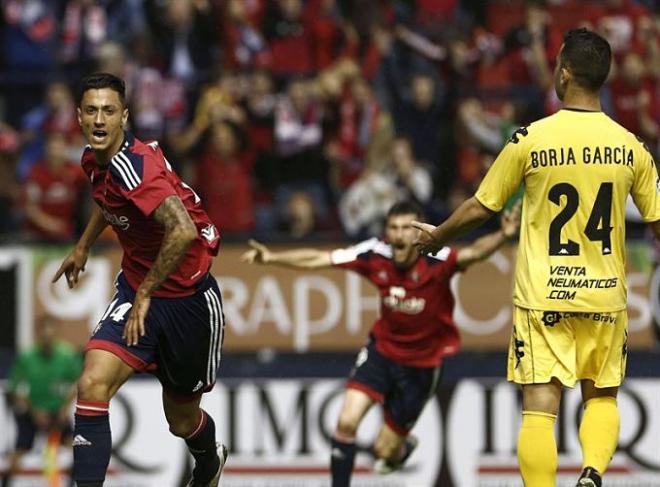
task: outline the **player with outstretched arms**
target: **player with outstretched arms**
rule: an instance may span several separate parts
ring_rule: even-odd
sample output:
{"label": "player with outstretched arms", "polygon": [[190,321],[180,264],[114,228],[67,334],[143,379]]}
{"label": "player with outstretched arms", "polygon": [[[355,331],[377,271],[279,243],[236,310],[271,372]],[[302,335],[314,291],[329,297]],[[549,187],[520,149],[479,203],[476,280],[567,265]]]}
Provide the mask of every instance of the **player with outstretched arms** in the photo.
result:
{"label": "player with outstretched arms", "polygon": [[300,249],[273,253],[264,245],[254,241],[249,242],[252,248],[241,257],[245,262],[288,267],[295,269],[344,268],[361,274],[378,288],[380,297],[380,317],[374,324],[367,343],[358,354],[355,365],[347,382],[345,396],[332,442],[331,463],[332,487],[349,487],[356,453],[355,437],[360,423],[371,406],[377,402],[383,405],[385,421],[373,446],[373,452],[377,458],[375,469],[378,473],[388,473],[401,468],[417,445],[417,440],[409,434],[427,402],[434,394],[439,382],[443,357],[457,353],[460,345],[459,333],[453,321],[454,298],[450,289],[450,278],[456,273],[487,257],[516,234],[519,223],[519,205],[504,213],[500,230],[480,238],[471,245],[459,249],[446,247],[429,256],[420,256],[412,244],[419,231],[411,226],[412,221],[422,216],[420,208],[409,201],[394,204],[387,214],[384,240],[373,238],[351,247],[327,251],[315,249]]}

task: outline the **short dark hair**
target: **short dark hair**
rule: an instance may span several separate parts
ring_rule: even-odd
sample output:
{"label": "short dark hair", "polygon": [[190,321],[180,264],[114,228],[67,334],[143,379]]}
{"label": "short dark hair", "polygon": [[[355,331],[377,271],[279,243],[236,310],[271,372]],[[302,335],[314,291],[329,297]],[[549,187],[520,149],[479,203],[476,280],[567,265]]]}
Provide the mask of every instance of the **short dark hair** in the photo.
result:
{"label": "short dark hair", "polygon": [[121,78],[109,73],[97,72],[83,78],[80,84],[78,96],[78,103],[79,106],[86,91],[94,89],[98,89],[109,88],[118,93],[121,102],[125,107],[125,83]]}
{"label": "short dark hair", "polygon": [[387,213],[386,217],[386,221],[393,216],[413,214],[420,220],[424,220],[424,214],[422,209],[420,205],[413,201],[409,200],[405,200],[396,203],[392,205]]}
{"label": "short dark hair", "polygon": [[561,67],[567,67],[573,75],[578,84],[589,91],[597,92],[607,79],[610,70],[612,53],[611,48],[607,40],[598,34],[585,28],[568,30],[564,37],[564,45],[560,57]]}

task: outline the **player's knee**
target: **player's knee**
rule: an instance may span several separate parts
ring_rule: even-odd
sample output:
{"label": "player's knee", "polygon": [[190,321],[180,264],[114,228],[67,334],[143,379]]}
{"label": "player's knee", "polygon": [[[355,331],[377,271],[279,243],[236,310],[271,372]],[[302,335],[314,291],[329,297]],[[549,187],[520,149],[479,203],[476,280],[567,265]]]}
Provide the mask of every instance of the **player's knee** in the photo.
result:
{"label": "player's knee", "polygon": [[339,436],[346,437],[354,437],[356,434],[358,425],[358,421],[354,418],[347,415],[342,414],[339,418],[336,431]]}
{"label": "player's knee", "polygon": [[107,378],[93,370],[85,370],[77,382],[77,387],[78,399],[90,401],[96,401],[109,402],[111,398],[112,385]]}
{"label": "player's knee", "polygon": [[400,445],[399,443],[386,440],[380,438],[376,440],[373,449],[376,457],[388,460],[395,460],[397,457],[400,450]]}
{"label": "player's knee", "polygon": [[175,436],[185,438],[189,437],[199,424],[199,418],[195,416],[185,415],[175,415],[171,414],[166,416],[169,427],[169,431]]}
{"label": "player's knee", "polygon": [[523,409],[527,411],[536,411],[556,415],[560,404],[562,389],[562,384],[554,377],[551,382],[547,384],[535,384],[523,386]]}

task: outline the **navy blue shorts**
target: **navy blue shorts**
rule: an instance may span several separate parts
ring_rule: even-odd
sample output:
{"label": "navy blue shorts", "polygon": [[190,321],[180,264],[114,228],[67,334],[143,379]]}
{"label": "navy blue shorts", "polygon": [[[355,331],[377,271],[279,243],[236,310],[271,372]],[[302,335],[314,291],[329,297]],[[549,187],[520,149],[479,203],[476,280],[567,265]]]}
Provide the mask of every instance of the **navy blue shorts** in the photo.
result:
{"label": "navy blue shorts", "polygon": [[413,367],[401,365],[385,357],[377,351],[374,340],[370,339],[366,346],[361,349],[356,359],[355,365],[350,374],[347,384],[347,388],[355,389],[363,392],[376,401],[383,405],[386,424],[394,431],[405,437],[412,428],[421,414],[426,403],[435,393],[439,383],[441,372],[441,366],[435,367]]}
{"label": "navy blue shorts", "polygon": [[139,338],[137,345],[128,347],[122,335],[135,295],[121,272],[116,281],[117,291],[92,335],[86,349],[101,349],[111,352],[139,372],[151,372],[157,377],[170,397],[181,402],[191,401],[213,388],[220,361],[225,325],[220,291],[215,278],[208,274],[196,285],[196,293],[186,297],[164,298],[152,297],[145,321],[145,335]]}

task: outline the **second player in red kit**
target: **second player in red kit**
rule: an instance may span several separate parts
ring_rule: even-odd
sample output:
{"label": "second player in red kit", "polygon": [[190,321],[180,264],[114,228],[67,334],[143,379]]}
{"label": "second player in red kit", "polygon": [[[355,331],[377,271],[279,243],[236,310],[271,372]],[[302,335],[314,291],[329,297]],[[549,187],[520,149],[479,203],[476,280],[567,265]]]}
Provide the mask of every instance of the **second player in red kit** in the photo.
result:
{"label": "second player in red kit", "polygon": [[443,358],[457,353],[460,345],[459,334],[453,320],[454,299],[450,289],[450,279],[454,274],[487,257],[517,232],[519,221],[519,206],[504,214],[501,230],[485,236],[468,246],[460,249],[446,247],[431,256],[421,256],[412,246],[418,232],[410,223],[422,214],[417,204],[402,202],[389,209],[385,224],[385,239],[370,239],[352,247],[330,251],[307,249],[273,252],[258,242],[251,241],[252,249],[244,254],[243,261],[302,269],[338,267],[358,272],[378,287],[380,298],[380,316],[373,326],[368,342],[359,352],[347,382],[344,400],[332,441],[331,462],[332,487],[347,487],[350,483],[356,452],[355,438],[360,423],[371,406],[377,402],[383,405],[385,421],[372,448],[377,460],[374,466],[376,472],[385,474],[401,468],[417,445],[417,440],[409,433],[438,386]]}

